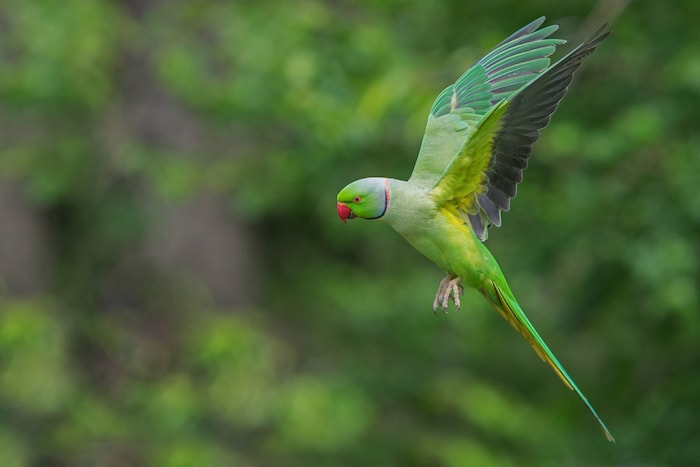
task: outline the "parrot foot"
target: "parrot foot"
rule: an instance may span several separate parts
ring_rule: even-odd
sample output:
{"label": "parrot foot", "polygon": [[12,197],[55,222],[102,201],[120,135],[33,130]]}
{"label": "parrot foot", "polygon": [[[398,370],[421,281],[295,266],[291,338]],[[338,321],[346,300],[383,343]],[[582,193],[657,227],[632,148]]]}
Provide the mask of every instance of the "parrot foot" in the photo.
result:
{"label": "parrot foot", "polygon": [[460,284],[461,278],[449,275],[441,280],[433,304],[433,309],[434,313],[437,313],[438,305],[446,314],[450,298],[452,298],[458,312],[461,306],[460,301],[460,297],[463,293],[463,286]]}

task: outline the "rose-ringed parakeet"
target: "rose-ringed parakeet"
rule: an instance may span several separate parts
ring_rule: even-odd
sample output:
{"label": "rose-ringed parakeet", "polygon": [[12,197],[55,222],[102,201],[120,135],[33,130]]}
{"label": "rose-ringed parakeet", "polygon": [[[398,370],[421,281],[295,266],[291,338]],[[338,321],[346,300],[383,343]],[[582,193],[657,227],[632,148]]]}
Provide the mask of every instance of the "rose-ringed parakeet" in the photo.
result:
{"label": "rose-ringed parakeet", "polygon": [[615,440],[594,409],[527,318],[510,289],[498,264],[484,244],[489,225],[501,226],[501,211],[507,211],[520,183],[535,141],[566,93],[574,73],[584,60],[609,33],[602,28],[556,63],[550,66],[549,56],[565,41],[549,37],[557,28],[556,24],[541,28],[545,18],[539,18],[516,32],[499,44],[438,96],[432,107],[415,167],[408,181],[378,177],[360,179],[343,188],[337,196],[337,213],[344,222],[352,218],[381,219],[390,225],[421,253],[437,264],[448,275],[441,281],[433,303],[434,312],[439,307],[446,311],[451,298],[458,310],[463,285],[478,289],[499,313],[515,328],[570,389],[576,392],[595,417],[608,440]]}

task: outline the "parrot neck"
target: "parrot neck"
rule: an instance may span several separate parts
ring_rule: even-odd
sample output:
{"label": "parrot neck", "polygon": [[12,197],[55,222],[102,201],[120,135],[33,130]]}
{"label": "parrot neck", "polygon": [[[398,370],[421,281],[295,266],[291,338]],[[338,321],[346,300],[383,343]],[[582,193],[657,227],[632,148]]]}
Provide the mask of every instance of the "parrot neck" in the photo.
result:
{"label": "parrot neck", "polygon": [[436,210],[434,204],[428,194],[428,190],[409,182],[390,178],[386,180],[387,190],[387,205],[385,213],[382,219],[388,223],[398,232],[403,235],[404,232],[409,231],[428,218],[433,218]]}
{"label": "parrot neck", "polygon": [[384,193],[384,199],[383,210],[377,216],[373,217],[368,217],[367,220],[378,219],[383,218],[386,213],[388,209],[391,197],[391,193],[390,188],[389,179],[383,177],[382,181]]}

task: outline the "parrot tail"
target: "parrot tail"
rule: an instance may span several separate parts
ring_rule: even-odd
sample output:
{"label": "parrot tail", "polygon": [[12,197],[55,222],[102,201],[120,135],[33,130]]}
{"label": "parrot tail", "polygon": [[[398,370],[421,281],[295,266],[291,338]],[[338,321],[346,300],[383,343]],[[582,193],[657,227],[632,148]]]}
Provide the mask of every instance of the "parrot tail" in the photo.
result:
{"label": "parrot tail", "polygon": [[546,344],[520,307],[506,283],[500,286],[490,279],[486,279],[480,291],[497,311],[517,330],[530,345],[542,360],[548,363],[568,388],[574,391],[578,395],[594,416],[608,441],[615,443],[614,438],[600,417],[584,395]]}

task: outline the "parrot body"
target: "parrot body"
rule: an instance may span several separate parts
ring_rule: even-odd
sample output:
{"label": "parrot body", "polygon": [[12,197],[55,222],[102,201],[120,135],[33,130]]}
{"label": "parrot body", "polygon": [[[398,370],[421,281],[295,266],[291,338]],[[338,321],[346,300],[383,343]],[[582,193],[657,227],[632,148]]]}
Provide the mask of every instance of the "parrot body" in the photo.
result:
{"label": "parrot body", "polygon": [[447,210],[438,208],[424,189],[400,180],[388,179],[391,207],[381,219],[388,223],[418,251],[433,261],[446,272],[460,278],[464,285],[479,289],[485,277],[497,277],[500,273],[500,269],[488,250],[463,221],[460,217],[453,214]]}
{"label": "parrot body", "polygon": [[433,305],[434,312],[439,307],[446,311],[451,298],[458,309],[463,285],[479,290],[491,304],[529,343],[541,359],[549,364],[567,387],[575,391],[595,417],[608,440],[614,442],[612,435],[586,398],[553,354],[520,307],[498,264],[484,244],[490,225],[501,226],[501,211],[507,211],[531,154],[532,146],[566,92],[575,72],[583,61],[608,34],[602,28],[551,67],[549,57],[564,41],[548,37],[558,28],[554,25],[539,29],[545,18],[539,18],[516,32],[497,46],[439,95],[432,107],[416,165],[408,181],[377,177],[360,179],[346,186],[337,196],[338,215],[344,222],[355,217],[384,220],[422,254],[437,264],[446,274],[438,289]]}

